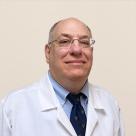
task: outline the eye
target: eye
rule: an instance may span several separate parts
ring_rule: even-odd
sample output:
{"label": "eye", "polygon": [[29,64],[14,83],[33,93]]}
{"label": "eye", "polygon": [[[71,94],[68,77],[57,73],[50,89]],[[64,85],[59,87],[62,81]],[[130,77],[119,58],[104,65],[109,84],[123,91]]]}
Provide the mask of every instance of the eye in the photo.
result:
{"label": "eye", "polygon": [[58,41],[59,45],[62,46],[68,46],[70,44],[71,40],[69,39],[62,39]]}
{"label": "eye", "polygon": [[80,42],[81,44],[89,46],[90,45],[90,41],[86,40],[81,40]]}
{"label": "eye", "polygon": [[58,43],[67,43],[71,41],[68,39],[62,39],[58,41],[60,42]]}

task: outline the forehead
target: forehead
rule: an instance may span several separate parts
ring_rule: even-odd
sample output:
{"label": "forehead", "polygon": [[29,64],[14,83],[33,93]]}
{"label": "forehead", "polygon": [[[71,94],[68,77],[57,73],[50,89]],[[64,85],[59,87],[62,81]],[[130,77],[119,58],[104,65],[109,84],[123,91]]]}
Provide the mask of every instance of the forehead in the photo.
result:
{"label": "forehead", "polygon": [[55,27],[53,31],[53,37],[57,37],[63,34],[63,33],[74,36],[86,36],[91,37],[91,33],[89,29],[85,24],[78,20],[74,19],[67,19],[69,20],[64,20],[59,22]]}

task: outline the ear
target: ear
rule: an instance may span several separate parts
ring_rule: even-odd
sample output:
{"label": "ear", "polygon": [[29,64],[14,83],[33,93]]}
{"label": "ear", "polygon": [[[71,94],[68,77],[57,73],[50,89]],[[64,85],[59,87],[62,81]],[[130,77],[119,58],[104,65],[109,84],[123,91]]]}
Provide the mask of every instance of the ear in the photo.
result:
{"label": "ear", "polygon": [[47,43],[45,46],[45,52],[46,62],[49,63],[50,50],[49,46],[48,45]]}

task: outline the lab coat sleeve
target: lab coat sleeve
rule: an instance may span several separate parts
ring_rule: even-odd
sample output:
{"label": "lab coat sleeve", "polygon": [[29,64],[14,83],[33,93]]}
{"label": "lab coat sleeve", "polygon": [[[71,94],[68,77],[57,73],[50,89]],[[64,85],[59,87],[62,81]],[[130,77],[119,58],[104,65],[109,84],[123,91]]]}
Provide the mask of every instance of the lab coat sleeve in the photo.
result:
{"label": "lab coat sleeve", "polygon": [[8,117],[7,116],[5,109],[5,100],[2,100],[0,104],[0,136],[11,136],[11,128]]}

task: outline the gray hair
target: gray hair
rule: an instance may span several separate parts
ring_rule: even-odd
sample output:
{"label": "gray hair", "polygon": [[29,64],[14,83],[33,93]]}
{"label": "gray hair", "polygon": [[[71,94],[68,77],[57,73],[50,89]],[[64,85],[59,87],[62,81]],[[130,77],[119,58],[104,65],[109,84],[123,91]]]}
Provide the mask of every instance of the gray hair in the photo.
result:
{"label": "gray hair", "polygon": [[62,20],[59,21],[54,24],[53,25],[50,29],[49,34],[48,43],[52,41],[53,37],[53,33],[55,28]]}

